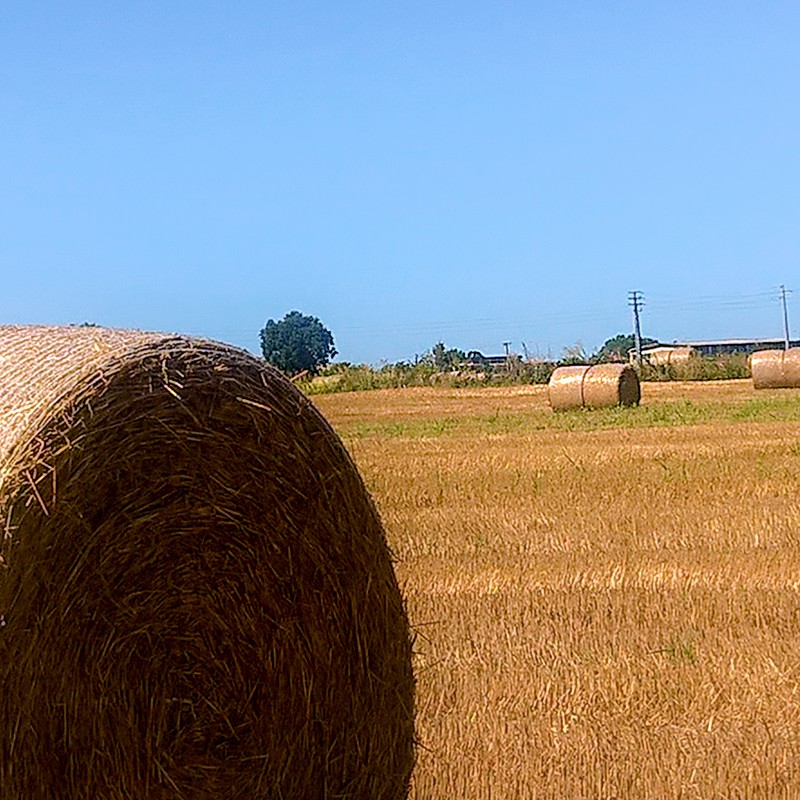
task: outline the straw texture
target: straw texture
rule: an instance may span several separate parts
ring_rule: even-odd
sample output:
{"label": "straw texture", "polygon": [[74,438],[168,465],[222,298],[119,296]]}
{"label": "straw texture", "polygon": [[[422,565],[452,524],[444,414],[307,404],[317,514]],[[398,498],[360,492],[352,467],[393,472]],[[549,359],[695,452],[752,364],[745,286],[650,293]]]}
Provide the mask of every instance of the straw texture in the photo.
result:
{"label": "straw texture", "polygon": [[788,350],[766,350],[754,352],[750,358],[750,367],[755,389],[784,388],[800,388],[800,348],[792,348]]}
{"label": "straw texture", "polygon": [[606,364],[558,367],[553,373],[548,386],[548,396],[551,407],[555,410],[564,410],[574,408],[596,408],[611,407],[619,405],[630,406],[638,404],[640,400],[640,387],[638,377],[634,369],[630,365],[609,363]]}
{"label": "straw texture", "polygon": [[584,407],[583,389],[585,377],[590,368],[586,365],[557,367],[552,374],[548,386],[548,397],[551,407],[555,410],[560,410]]}
{"label": "straw texture", "polygon": [[220,344],[188,338],[90,328],[0,328],[0,511],[4,533],[0,557],[0,799],[5,800],[83,800],[392,798],[405,798],[413,759],[413,683],[408,625],[379,520],[352,462],[326,422],[289,382],[248,354]]}

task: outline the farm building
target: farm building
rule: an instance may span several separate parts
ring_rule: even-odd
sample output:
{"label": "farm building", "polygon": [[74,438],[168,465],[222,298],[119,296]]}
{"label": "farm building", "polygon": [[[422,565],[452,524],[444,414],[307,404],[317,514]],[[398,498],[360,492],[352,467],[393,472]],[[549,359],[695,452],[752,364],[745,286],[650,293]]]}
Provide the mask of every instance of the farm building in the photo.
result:
{"label": "farm building", "polygon": [[478,368],[497,367],[504,368],[512,365],[521,363],[522,359],[518,354],[500,355],[492,355],[486,356],[478,351],[470,351],[467,355],[467,366]]}
{"label": "farm building", "polygon": [[[642,348],[642,356],[645,361],[655,365],[675,364],[686,361],[692,354],[700,356],[714,356],[726,354],[749,354],[757,351],[771,349],[783,349],[785,343],[783,338],[769,338],[765,339],[731,339],[661,343],[652,344]],[[790,347],[800,347],[800,340],[791,340]],[[628,357],[631,361],[635,360],[636,354],[635,350],[631,350]]]}

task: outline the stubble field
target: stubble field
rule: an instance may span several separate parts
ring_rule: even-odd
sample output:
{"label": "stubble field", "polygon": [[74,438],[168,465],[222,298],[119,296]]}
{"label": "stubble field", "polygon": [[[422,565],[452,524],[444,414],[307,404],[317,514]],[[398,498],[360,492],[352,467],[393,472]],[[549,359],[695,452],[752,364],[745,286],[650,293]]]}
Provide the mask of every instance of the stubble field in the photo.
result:
{"label": "stubble field", "polygon": [[748,380],[707,384],[644,384],[641,408],[552,414],[543,387],[467,390],[415,389],[321,396],[313,400],[343,437],[381,511],[416,636],[418,759],[411,795],[415,800],[539,798],[800,798],[800,393],[754,392]]}

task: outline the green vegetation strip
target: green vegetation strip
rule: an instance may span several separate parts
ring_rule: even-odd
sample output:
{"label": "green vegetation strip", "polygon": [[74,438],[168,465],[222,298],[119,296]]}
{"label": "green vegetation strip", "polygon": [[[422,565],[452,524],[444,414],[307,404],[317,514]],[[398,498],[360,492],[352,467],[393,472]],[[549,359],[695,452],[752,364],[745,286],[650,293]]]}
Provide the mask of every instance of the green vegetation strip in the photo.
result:
{"label": "green vegetation strip", "polygon": [[338,426],[338,432],[349,439],[378,438],[432,438],[455,435],[505,435],[547,430],[563,430],[590,431],[619,428],[671,427],[693,425],[750,422],[800,422],[800,396],[756,399],[739,402],[700,402],[685,400],[633,407],[590,410],[581,409],[555,413],[548,410],[537,410],[526,413],[504,413],[500,409],[491,414],[402,420],[379,422],[361,422]]}

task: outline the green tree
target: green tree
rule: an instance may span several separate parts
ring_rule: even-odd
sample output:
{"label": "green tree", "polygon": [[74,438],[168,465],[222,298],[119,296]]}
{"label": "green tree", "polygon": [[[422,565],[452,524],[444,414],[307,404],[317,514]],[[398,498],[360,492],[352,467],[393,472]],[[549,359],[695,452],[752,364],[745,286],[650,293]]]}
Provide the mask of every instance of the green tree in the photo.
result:
{"label": "green tree", "polygon": [[260,333],[261,348],[266,361],[290,376],[303,372],[314,374],[322,367],[326,366],[336,354],[332,333],[316,317],[305,315],[297,311],[290,311],[278,323],[270,318]]}
{"label": "green tree", "polygon": [[435,343],[430,353],[430,358],[434,366],[440,370],[454,369],[467,360],[465,352],[456,348],[447,349],[442,341]]}
{"label": "green tree", "polygon": [[[619,334],[607,340],[597,352],[596,355],[597,360],[602,361],[614,360],[627,361],[629,351],[635,347],[635,336],[632,334]],[[652,344],[656,344],[657,340],[647,337],[642,337],[642,347]]]}

